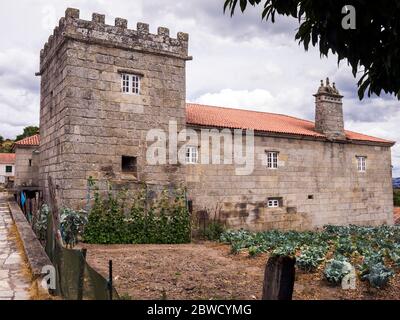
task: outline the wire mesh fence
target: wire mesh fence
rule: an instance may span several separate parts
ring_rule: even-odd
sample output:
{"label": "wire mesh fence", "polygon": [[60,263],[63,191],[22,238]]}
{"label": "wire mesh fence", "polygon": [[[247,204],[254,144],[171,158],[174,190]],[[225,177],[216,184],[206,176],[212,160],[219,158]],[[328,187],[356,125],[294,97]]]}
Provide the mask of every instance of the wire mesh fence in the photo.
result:
{"label": "wire mesh fence", "polygon": [[47,236],[45,249],[56,270],[56,288],[54,293],[68,300],[104,300],[119,299],[118,293],[112,285],[112,275],[108,280],[100,274],[89,265],[86,260],[86,252],[83,250],[78,250],[65,248],[58,240],[54,232],[52,215],[50,214],[48,218]]}

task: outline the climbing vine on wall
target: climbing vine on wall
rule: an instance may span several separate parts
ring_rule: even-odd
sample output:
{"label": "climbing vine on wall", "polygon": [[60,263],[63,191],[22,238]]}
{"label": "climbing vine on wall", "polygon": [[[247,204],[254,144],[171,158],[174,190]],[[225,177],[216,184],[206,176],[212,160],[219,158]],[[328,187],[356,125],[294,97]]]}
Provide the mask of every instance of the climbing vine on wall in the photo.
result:
{"label": "climbing vine on wall", "polygon": [[149,201],[147,194],[147,188],[144,186],[133,194],[133,204],[127,208],[127,193],[121,192],[115,195],[110,191],[107,196],[102,197],[98,191],[95,192],[95,197],[94,204],[89,214],[88,221],[84,233],[84,242],[92,244],[170,244],[189,243],[191,240],[191,219],[186,205],[185,194],[184,190],[174,190],[173,195],[167,190],[163,191],[156,199]]}

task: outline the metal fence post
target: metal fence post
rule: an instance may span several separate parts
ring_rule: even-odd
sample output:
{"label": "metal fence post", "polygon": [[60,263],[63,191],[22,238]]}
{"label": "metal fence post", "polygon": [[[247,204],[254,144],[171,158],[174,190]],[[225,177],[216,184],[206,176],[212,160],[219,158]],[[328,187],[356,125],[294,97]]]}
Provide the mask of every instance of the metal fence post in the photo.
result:
{"label": "metal fence post", "polygon": [[78,287],[77,300],[83,300],[83,296],[84,278],[84,273],[86,257],[87,253],[87,249],[82,249],[81,251],[82,255],[82,259],[79,259],[80,263],[79,264],[79,268]]}
{"label": "metal fence post", "polygon": [[109,300],[113,300],[113,261],[111,260],[109,260],[109,279],[108,284],[109,296]]}

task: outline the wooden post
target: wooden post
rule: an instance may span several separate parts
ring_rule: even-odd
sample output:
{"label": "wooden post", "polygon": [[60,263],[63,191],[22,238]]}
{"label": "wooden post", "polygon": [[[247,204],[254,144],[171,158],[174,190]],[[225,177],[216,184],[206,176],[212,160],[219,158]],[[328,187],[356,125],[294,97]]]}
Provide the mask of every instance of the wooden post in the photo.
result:
{"label": "wooden post", "polygon": [[53,229],[55,234],[55,238],[57,242],[61,245],[63,244],[60,229],[60,223],[59,210],[56,198],[56,189],[53,183],[52,177],[48,175],[48,184],[50,200],[50,206],[51,212],[53,219]]}
{"label": "wooden post", "polygon": [[268,260],[265,271],[263,291],[262,300],[292,300],[292,297],[295,279],[295,258],[289,257],[279,256],[275,256],[277,257],[272,257]]}
{"label": "wooden post", "polygon": [[85,264],[87,253],[87,249],[83,249],[81,250],[82,256],[80,260],[79,258],[80,263],[79,264],[79,270],[78,287],[77,300],[83,300],[83,294],[84,280],[84,276]]}

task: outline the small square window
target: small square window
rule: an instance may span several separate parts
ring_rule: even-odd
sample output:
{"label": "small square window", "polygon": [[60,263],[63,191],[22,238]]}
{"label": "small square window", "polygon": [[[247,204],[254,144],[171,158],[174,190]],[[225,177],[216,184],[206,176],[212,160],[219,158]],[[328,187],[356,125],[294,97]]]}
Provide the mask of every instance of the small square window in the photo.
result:
{"label": "small square window", "polygon": [[196,146],[188,146],[186,149],[186,164],[197,164],[198,162],[198,147]]}
{"label": "small square window", "polygon": [[267,168],[270,169],[277,169],[278,167],[278,152],[272,152],[268,151],[267,153],[266,151],[267,157]]}
{"label": "small square window", "polygon": [[268,198],[268,200],[267,204],[269,208],[278,208],[282,206],[282,198]]}
{"label": "small square window", "polygon": [[121,82],[122,92],[126,94],[132,94],[139,95],[140,93],[140,88],[141,76],[133,74],[129,74],[123,73],[125,74],[121,74]]}
{"label": "small square window", "polygon": [[13,169],[12,166],[6,166],[5,169],[6,173],[12,173],[13,170],[11,169]]}
{"label": "small square window", "polygon": [[366,172],[366,157],[364,156],[357,156],[357,168],[359,172]]}
{"label": "small square window", "polygon": [[137,157],[126,156],[122,156],[122,172],[127,173],[131,173],[137,176]]}

